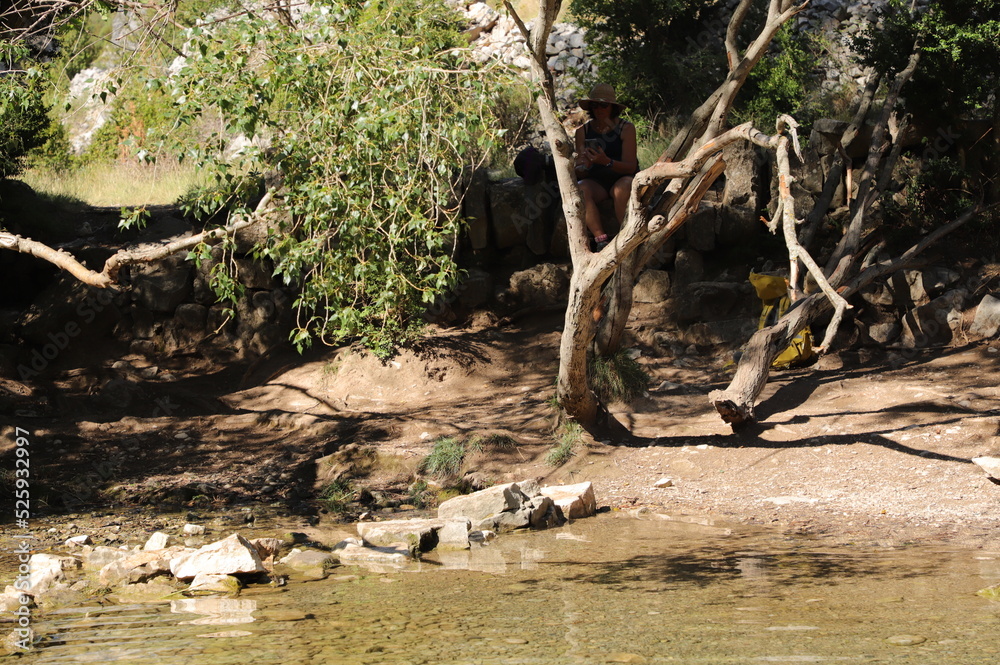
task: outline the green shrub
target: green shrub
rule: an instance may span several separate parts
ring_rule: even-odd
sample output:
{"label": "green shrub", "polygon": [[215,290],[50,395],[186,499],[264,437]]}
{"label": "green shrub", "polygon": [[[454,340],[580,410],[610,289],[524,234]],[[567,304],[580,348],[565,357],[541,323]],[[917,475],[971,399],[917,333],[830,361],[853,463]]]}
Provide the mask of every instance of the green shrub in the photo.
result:
{"label": "green shrub", "polygon": [[575,448],[582,442],[584,430],[580,424],[574,421],[564,421],[560,426],[558,436],[555,444],[546,457],[547,464],[554,466],[561,466],[570,460],[575,454]]}
{"label": "green shrub", "polygon": [[602,402],[606,404],[617,402],[627,403],[643,395],[647,389],[650,377],[638,362],[630,356],[626,350],[620,350],[609,356],[594,355],[590,360],[589,374],[592,388]]}
{"label": "green shrub", "polygon": [[454,437],[443,437],[436,440],[430,453],[421,463],[419,467],[420,471],[434,476],[446,478],[453,478],[460,475],[463,462],[468,452],[466,443]]}
{"label": "green shrub", "polygon": [[43,97],[43,81],[40,71],[32,69],[22,72],[8,72],[0,77],[0,179],[10,178],[21,173],[25,167],[25,158],[31,150],[44,144],[50,121],[48,109]]}
{"label": "green shrub", "polygon": [[328,484],[323,488],[319,499],[330,512],[341,515],[347,513],[351,504],[357,499],[357,492],[348,479],[337,479]]}

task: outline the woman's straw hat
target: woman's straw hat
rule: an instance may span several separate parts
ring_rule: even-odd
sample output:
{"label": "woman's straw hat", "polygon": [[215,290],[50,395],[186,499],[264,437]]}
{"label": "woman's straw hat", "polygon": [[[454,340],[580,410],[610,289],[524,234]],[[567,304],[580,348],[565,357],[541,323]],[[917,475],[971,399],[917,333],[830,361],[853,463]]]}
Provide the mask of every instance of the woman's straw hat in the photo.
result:
{"label": "woman's straw hat", "polygon": [[586,111],[591,111],[591,102],[605,102],[622,109],[626,106],[617,101],[615,90],[610,84],[601,83],[594,86],[591,90],[588,96],[579,101],[579,107]]}

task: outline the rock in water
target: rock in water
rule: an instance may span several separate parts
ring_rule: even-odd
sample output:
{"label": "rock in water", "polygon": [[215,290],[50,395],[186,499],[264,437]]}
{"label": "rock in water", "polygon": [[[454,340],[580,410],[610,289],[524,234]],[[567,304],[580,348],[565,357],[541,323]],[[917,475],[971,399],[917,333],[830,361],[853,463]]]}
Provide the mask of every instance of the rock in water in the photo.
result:
{"label": "rock in water", "polygon": [[170,565],[171,572],[177,579],[191,579],[199,573],[206,573],[222,575],[245,574],[254,574],[266,572],[256,548],[239,534],[235,533],[230,537],[205,546],[193,552],[183,554],[171,560]]}

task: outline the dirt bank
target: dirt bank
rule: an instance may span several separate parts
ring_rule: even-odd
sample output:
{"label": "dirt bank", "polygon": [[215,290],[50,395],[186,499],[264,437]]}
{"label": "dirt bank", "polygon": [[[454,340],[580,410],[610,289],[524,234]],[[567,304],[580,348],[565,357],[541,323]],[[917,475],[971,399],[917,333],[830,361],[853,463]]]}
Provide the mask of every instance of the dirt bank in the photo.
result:
{"label": "dirt bank", "polygon": [[[560,318],[542,317],[518,326],[439,331],[386,364],[357,351],[340,350],[304,357],[278,353],[256,364],[220,367],[193,355],[152,361],[109,347],[84,367],[65,368],[44,384],[5,383],[3,468],[12,468],[13,427],[23,427],[32,439],[33,511],[78,521],[93,516],[98,523],[119,515],[118,530],[153,531],[156,512],[258,506],[329,523],[336,519],[316,499],[317,459],[353,444],[379,453],[352,470],[350,483],[369,503],[347,511],[375,510],[375,516],[408,509],[415,470],[438,438],[498,434],[515,445],[486,447],[466,460],[465,470],[490,483],[534,476],[549,484],[593,480],[600,504],[623,510],[649,508],[697,519],[707,516],[835,537],[840,541],[891,545],[931,539],[1000,549],[1000,490],[970,458],[1000,453],[997,371],[1000,343],[995,341],[927,352],[831,355],[812,367],[773,375],[758,410],[761,423],[734,433],[708,405],[707,391],[726,384],[725,358],[704,356],[662,357],[640,347],[640,360],[652,376],[649,396],[612,410],[632,434],[595,441],[585,436],[568,462],[556,468],[545,461],[554,444],[552,399]],[[667,477],[670,487],[653,487]]]}

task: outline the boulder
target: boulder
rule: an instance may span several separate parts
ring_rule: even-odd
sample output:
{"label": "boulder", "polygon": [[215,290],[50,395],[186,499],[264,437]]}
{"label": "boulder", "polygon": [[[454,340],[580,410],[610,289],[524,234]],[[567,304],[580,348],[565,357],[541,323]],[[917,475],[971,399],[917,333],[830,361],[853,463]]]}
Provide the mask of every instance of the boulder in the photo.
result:
{"label": "boulder", "polygon": [[474,522],[502,512],[508,511],[512,512],[518,510],[525,501],[532,497],[540,494],[540,489],[534,480],[527,480],[499,485],[467,495],[454,497],[440,504],[438,510],[438,517],[442,519],[453,518],[466,518]]}
{"label": "boulder", "polygon": [[80,560],[70,556],[61,556],[44,553],[36,553],[31,556],[29,562],[30,567],[29,586],[28,590],[33,595],[45,593],[58,587],[66,580],[65,571],[79,568],[81,564]]}
{"label": "boulder", "polygon": [[991,338],[997,335],[1000,330],[1000,298],[987,294],[983,298],[977,307],[973,321],[969,333],[977,337],[986,338]]}
{"label": "boulder", "polygon": [[703,252],[714,251],[716,244],[716,234],[715,230],[717,217],[717,210],[715,206],[704,204],[686,221],[685,226],[688,244],[694,249]]}
{"label": "boulder", "polygon": [[357,525],[358,533],[366,544],[378,546],[386,546],[401,542],[406,543],[414,550],[427,552],[441,545],[463,549],[469,547],[470,520],[466,517],[459,518],[395,520],[382,522],[362,522]]}
{"label": "boulder", "polygon": [[8,584],[0,596],[0,621],[9,621],[16,618],[11,613],[22,607],[34,607],[35,603],[32,595],[24,591],[19,590]]}
{"label": "boulder", "polygon": [[336,566],[336,557],[329,552],[310,549],[293,548],[289,554],[279,560],[279,564],[298,572],[311,579],[323,579],[327,573],[327,569]]}
{"label": "boulder", "polygon": [[341,564],[353,565],[370,563],[397,566],[408,564],[411,560],[409,551],[405,545],[381,547],[368,547],[356,542],[346,541],[337,545],[334,551]]}
{"label": "boulder", "polygon": [[669,297],[671,285],[669,272],[661,270],[646,270],[640,276],[634,288],[633,295],[635,302],[644,303],[659,303],[664,301]]}
{"label": "boulder", "polygon": [[484,305],[492,298],[494,290],[494,281],[491,273],[477,268],[469,268],[455,291],[458,301],[465,307],[472,309]]}
{"label": "boulder", "polygon": [[149,538],[143,546],[143,550],[149,551],[152,550],[161,550],[168,547],[172,538],[169,534],[162,532],[154,532]]}
{"label": "boulder", "polygon": [[673,282],[674,288],[681,286],[699,282],[704,278],[704,261],[701,253],[689,247],[683,247],[676,250],[674,261],[674,269]]}
{"label": "boulder", "polygon": [[78,548],[92,544],[92,540],[89,535],[84,534],[68,538],[63,545],[70,548]]}
{"label": "boulder", "polygon": [[132,294],[137,303],[146,309],[154,312],[171,313],[188,298],[193,289],[192,266],[184,261],[182,256],[148,265],[140,264],[131,266]]}
{"label": "boulder", "polygon": [[84,549],[81,555],[84,567],[88,569],[99,570],[111,562],[120,560],[126,558],[132,554],[130,551],[106,546],[98,546],[91,549]]}
{"label": "boulder", "polygon": [[993,479],[1000,480],[1000,458],[984,456],[973,458],[971,461],[981,468]]}
{"label": "boulder", "polygon": [[550,215],[549,208],[558,198],[544,182],[533,185],[526,185],[520,177],[491,184],[489,200],[495,246],[499,249],[503,249],[526,243],[537,227],[544,227]]}
{"label": "boulder", "polygon": [[537,483],[533,479],[493,487],[468,495],[456,497],[441,504],[438,511],[439,518],[450,518],[463,517],[469,519],[472,530],[488,530],[498,532],[504,532],[526,527],[545,528],[559,523],[559,516],[551,499],[542,495]]}
{"label": "boulder", "polygon": [[189,552],[173,558],[170,563],[170,571],[177,579],[189,579],[200,573],[209,573],[226,575],[245,574],[257,574],[266,572],[257,550],[250,542],[238,534],[235,533],[229,537],[205,546],[193,552]]}
{"label": "boulder", "polygon": [[167,549],[155,550],[147,550],[131,553],[127,556],[110,562],[100,569],[98,579],[102,585],[113,586],[122,583],[134,583],[143,582],[158,575],[171,573],[171,560],[177,555],[191,551],[184,547],[176,546]]}
{"label": "boulder", "polygon": [[545,487],[541,488],[542,495],[550,498],[566,519],[577,519],[596,515],[597,506],[592,483],[590,481],[571,485]]}
{"label": "boulder", "polygon": [[552,264],[541,264],[535,267],[513,273],[510,279],[509,286],[503,298],[507,302],[522,306],[544,306],[556,304],[565,301],[568,295],[570,276],[568,266]]}
{"label": "boulder", "polygon": [[238,594],[241,588],[241,583],[239,579],[230,575],[215,574],[207,573],[197,573],[184,594],[191,595]]}
{"label": "boulder", "polygon": [[961,319],[961,307],[967,292],[963,289],[956,289],[936,298],[925,305],[910,310],[904,317],[902,322],[903,326],[900,341],[906,347],[917,348],[950,343],[953,336],[953,327],[958,325]]}
{"label": "boulder", "polygon": [[734,282],[696,282],[689,285],[673,297],[674,304],[672,308],[676,315],[677,322],[682,325],[702,321],[720,321],[734,319],[732,315],[738,311],[741,303],[749,301],[748,285]]}

